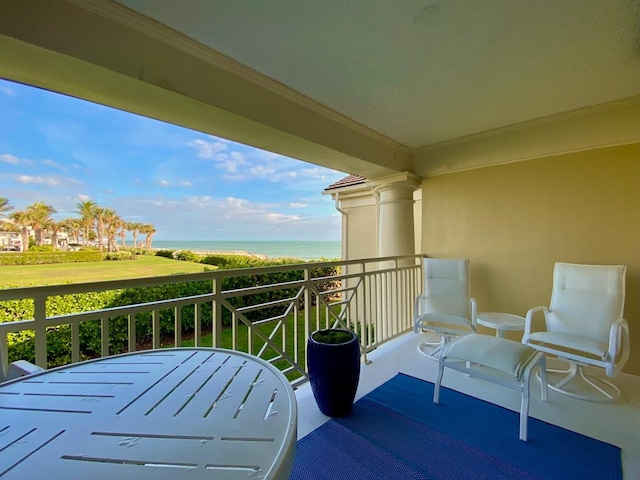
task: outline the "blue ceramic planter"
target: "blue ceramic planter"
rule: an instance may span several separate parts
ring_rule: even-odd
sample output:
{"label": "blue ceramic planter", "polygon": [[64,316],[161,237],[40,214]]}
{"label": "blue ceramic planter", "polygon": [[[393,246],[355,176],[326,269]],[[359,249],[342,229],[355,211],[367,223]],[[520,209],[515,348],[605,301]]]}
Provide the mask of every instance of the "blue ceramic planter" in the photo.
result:
{"label": "blue ceramic planter", "polygon": [[360,348],[357,335],[348,330],[341,330],[352,334],[352,339],[344,343],[334,344],[320,343],[313,338],[314,333],[309,338],[307,346],[307,359],[309,378],[313,394],[321,412],[327,416],[336,417],[346,416],[350,413],[357,389],[360,372]]}

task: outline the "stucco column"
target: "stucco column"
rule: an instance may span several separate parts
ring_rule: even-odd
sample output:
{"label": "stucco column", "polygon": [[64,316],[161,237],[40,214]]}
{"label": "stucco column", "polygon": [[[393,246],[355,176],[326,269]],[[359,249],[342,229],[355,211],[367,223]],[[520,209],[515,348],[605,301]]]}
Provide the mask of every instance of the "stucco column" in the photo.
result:
{"label": "stucco column", "polygon": [[376,186],[374,190],[378,199],[378,256],[414,255],[415,251],[414,212],[414,192],[420,185],[420,181],[412,175],[405,174],[402,179],[392,177]]}

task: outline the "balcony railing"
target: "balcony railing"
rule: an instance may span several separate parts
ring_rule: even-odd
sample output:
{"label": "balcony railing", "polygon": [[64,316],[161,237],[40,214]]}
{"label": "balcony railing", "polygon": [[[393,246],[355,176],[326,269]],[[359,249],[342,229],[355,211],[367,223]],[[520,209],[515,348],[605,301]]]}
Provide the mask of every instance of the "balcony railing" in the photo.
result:
{"label": "balcony railing", "polygon": [[[0,357],[6,372],[9,345],[15,342],[16,334],[26,335],[34,345],[34,358],[37,365],[47,368],[48,334],[64,329],[71,363],[87,358],[82,344],[81,325],[90,322],[99,323],[100,347],[94,356],[113,355],[110,325],[126,323],[126,343],[123,350],[134,351],[141,348],[161,348],[169,339],[172,346],[183,346],[183,326],[194,324],[189,332],[194,346],[205,346],[226,347],[256,355],[278,366],[296,386],[307,380],[304,358],[306,340],[311,332],[320,328],[339,327],[352,329],[359,335],[364,361],[368,352],[412,328],[412,311],[414,298],[422,290],[421,255],[415,255],[332,262],[322,262],[243,269],[209,271],[201,273],[100,282],[8,289],[0,290],[0,309],[3,302],[19,300],[32,302],[33,318],[16,318],[12,321],[0,324]],[[141,303],[128,304],[61,315],[48,315],[47,303],[55,296],[74,300],[74,295],[90,292],[129,292],[146,287],[162,287],[206,283],[207,294],[183,295]],[[141,339],[137,333],[144,321],[150,337]],[[283,282],[263,282],[269,278],[294,278]],[[234,289],[239,284],[254,286]],[[326,270],[333,270],[332,275],[326,275]]]}

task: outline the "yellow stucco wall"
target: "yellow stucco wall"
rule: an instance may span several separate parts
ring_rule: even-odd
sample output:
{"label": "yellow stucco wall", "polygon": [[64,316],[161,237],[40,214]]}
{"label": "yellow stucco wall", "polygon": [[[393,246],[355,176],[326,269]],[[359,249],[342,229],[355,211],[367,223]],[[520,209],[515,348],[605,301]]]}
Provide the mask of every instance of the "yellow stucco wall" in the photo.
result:
{"label": "yellow stucco wall", "polygon": [[349,208],[345,208],[348,212],[347,233],[347,253],[345,258],[352,259],[369,258],[377,256],[377,210],[375,205],[368,205]]}
{"label": "yellow stucco wall", "polygon": [[631,358],[623,370],[640,376],[640,145],[633,144],[545,158],[432,177],[423,180],[422,251],[430,256],[447,258],[470,257],[472,294],[478,301],[478,311],[503,311],[524,315],[529,307],[549,304],[551,291],[553,266],[556,261],[591,264],[624,264],[628,267],[625,312],[631,331]]}

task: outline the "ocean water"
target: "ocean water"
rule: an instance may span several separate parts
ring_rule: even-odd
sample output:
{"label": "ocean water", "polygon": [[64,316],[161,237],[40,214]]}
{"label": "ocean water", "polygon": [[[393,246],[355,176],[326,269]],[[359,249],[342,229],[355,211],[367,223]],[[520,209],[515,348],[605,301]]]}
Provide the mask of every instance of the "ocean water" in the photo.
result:
{"label": "ocean water", "polygon": [[207,241],[179,240],[173,241],[153,240],[152,245],[153,249],[179,249],[195,251],[222,252],[232,252],[239,251],[262,255],[272,258],[285,257],[291,257],[303,260],[334,259],[341,257],[341,241]]}

